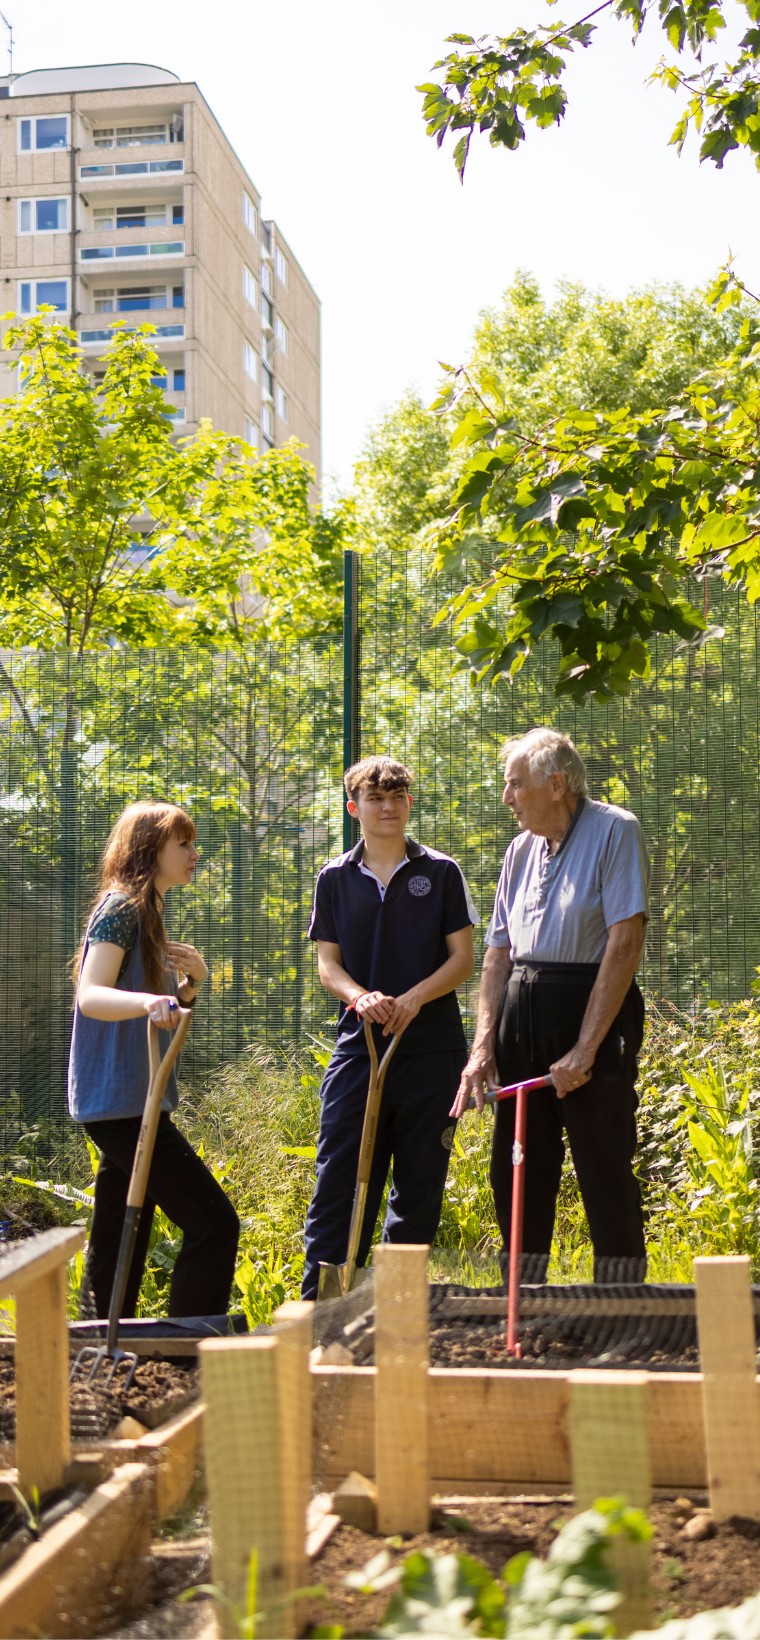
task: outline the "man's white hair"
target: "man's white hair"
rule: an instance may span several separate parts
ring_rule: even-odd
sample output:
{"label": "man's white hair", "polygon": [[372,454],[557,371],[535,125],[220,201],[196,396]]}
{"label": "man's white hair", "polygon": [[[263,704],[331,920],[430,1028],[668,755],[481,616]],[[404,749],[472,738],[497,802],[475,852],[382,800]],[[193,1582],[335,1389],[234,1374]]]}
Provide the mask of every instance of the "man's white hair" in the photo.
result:
{"label": "man's white hair", "polygon": [[531,776],[545,781],[554,773],[564,775],[569,793],[580,796],[588,795],[587,775],[583,759],[569,736],[548,727],[538,727],[521,736],[508,739],[501,750],[501,755],[505,760],[517,756],[526,760]]}

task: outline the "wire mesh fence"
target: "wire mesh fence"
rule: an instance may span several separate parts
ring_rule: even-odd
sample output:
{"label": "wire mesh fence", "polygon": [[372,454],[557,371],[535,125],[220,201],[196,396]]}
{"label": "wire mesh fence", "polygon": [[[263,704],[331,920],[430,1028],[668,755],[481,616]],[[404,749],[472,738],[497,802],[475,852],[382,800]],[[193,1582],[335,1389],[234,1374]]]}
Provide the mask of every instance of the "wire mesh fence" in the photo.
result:
{"label": "wire mesh fence", "polygon": [[[587,760],[592,795],[629,806],[641,819],[653,859],[653,910],[643,976],[649,994],[683,1007],[747,995],[760,959],[760,693],[757,615],[739,594],[711,591],[711,617],[726,633],[697,652],[677,653],[670,640],[659,642],[652,674],[626,698],[582,708],[554,697],[555,653],[548,646],[531,658],[511,688],[472,689],[464,676],[452,676],[449,637],[430,624],[441,597],[416,556],[383,554],[360,565],[356,690],[346,692],[340,643],[212,654],[187,650],[1,655],[0,660],[0,1008],[0,1148],[7,1152],[25,1129],[36,1128],[41,1155],[60,1145],[66,1134],[65,1077],[71,998],[67,967],[79,941],[102,845],[117,813],[136,797],[163,796],[185,804],[196,820],[203,857],[195,884],[169,901],[170,932],[199,946],[208,959],[212,978],[196,1020],[183,1074],[196,1087],[216,1068],[254,1044],[297,1044],[331,1029],[335,1004],[320,988],[306,934],[315,873],[343,844],[343,747],[392,752],[413,769],[415,801],[411,829],[421,840],[453,854],[463,866],[486,923],[511,824],[501,806],[500,742],[546,721],[571,732]],[[352,739],[344,734],[348,712],[358,727]]]}

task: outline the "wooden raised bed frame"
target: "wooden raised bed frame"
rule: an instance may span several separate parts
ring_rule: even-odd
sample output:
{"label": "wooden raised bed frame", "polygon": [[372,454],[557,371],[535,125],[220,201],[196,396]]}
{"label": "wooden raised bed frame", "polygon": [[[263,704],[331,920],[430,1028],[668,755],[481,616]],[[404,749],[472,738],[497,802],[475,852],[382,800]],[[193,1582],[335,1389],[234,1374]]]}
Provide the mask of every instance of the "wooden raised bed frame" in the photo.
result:
{"label": "wooden raised bed frame", "polygon": [[[597,1496],[621,1493],[645,1508],[654,1491],[708,1491],[716,1520],[738,1514],[760,1519],[760,1387],[757,1375],[748,1259],[697,1260],[695,1265],[701,1373],[428,1369],[426,1249],[384,1246],[376,1250],[375,1295],[376,1367],[310,1366],[312,1306],[285,1304],[271,1335],[207,1340],[200,1345],[215,1581],[228,1600],[244,1611],[250,1552],[257,1548],[261,1637],[296,1635],[300,1616],[295,1591],[306,1583],[306,1522],[314,1484],[336,1490],[352,1470],[368,1477],[381,1533],[426,1530],[433,1495],[572,1492],[580,1508]],[[27,1495],[52,1468],[39,1431],[54,1432],[55,1463],[68,1481],[89,1472],[96,1486],[84,1506],[60,1522],[0,1579],[0,1634],[64,1636],[89,1633],[105,1580],[135,1589],[149,1547],[152,1523],[179,1507],[199,1466],[204,1409],[200,1404],[134,1443],[108,1443],[97,1453],[67,1455],[68,1415],[58,1391],[45,1402],[37,1360],[29,1364],[19,1405],[19,1471]],[[65,1261],[80,1243],[78,1232],[49,1232],[3,1263],[0,1292],[15,1291],[19,1308],[19,1347],[52,1365],[57,1386],[66,1360]],[[618,1568],[626,1599],[618,1620],[620,1633],[647,1624],[648,1565],[645,1545]],[[226,1604],[217,1613],[220,1634],[236,1632]]]}
{"label": "wooden raised bed frame", "polygon": [[199,1403],[135,1441],[109,1441],[72,1452],[68,1398],[69,1346],[66,1312],[66,1264],[85,1240],[81,1229],[48,1231],[19,1245],[0,1262],[0,1297],[16,1297],[16,1469],[0,1471],[0,1494],[16,1487],[30,1499],[57,1488],[79,1483],[92,1488],[86,1501],[51,1528],[0,1577],[0,1635],[84,1637],[102,1615],[104,1589],[117,1601],[120,1587],[133,1598],[143,1589],[148,1593],[151,1536],[155,1525],[180,1508],[202,1463],[203,1408]]}

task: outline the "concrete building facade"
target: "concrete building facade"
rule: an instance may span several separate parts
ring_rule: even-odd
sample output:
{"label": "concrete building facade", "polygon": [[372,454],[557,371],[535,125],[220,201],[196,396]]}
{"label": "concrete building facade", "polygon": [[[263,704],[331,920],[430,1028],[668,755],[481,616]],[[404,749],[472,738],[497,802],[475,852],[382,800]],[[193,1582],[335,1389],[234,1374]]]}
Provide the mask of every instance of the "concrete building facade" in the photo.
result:
{"label": "concrete building facade", "polygon": [[[29,315],[48,302],[76,329],[92,374],[97,377],[114,320],[154,324],[166,394],[180,433],[193,432],[201,418],[263,450],[294,436],[306,444],[308,458],[320,471],[320,307],[318,298],[278,226],[261,216],[261,198],[196,85],[152,65],[120,64],[33,72],[0,83],[0,282],[5,310]],[[0,363],[0,396],[16,391],[7,355]]]}

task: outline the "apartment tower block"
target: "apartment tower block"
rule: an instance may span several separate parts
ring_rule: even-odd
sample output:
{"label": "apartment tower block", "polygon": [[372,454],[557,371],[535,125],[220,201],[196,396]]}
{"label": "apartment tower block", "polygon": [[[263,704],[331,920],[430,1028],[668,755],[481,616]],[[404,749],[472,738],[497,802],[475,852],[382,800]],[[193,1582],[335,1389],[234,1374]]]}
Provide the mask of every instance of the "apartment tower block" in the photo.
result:
{"label": "apartment tower block", "polygon": [[[77,331],[93,377],[97,378],[113,320],[156,325],[154,344],[161,360],[161,381],[179,433],[193,432],[202,418],[264,450],[295,435],[320,473],[320,310],[318,298],[275,222],[262,218],[260,196],[195,84],[181,82],[170,71],[132,63],[28,72],[0,83],[0,279],[4,286],[3,310],[28,315],[49,304]],[[0,356],[0,397],[17,389],[8,355]]]}

